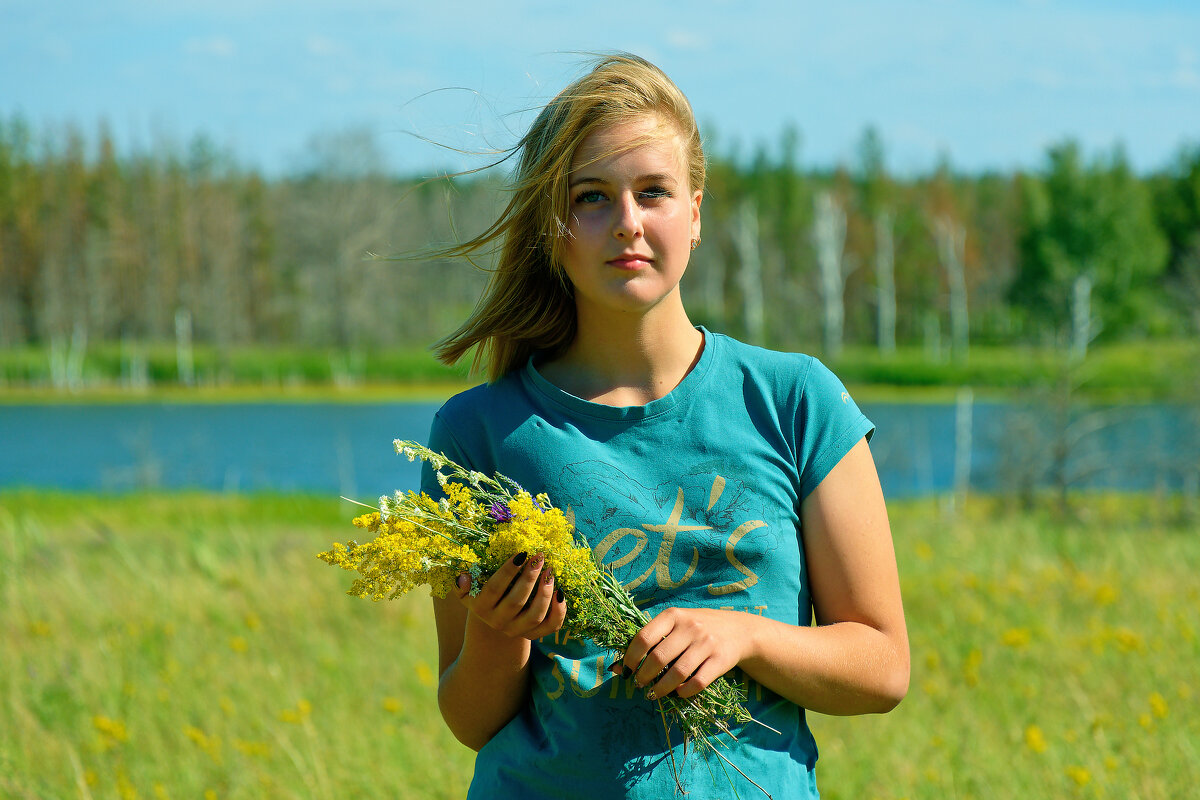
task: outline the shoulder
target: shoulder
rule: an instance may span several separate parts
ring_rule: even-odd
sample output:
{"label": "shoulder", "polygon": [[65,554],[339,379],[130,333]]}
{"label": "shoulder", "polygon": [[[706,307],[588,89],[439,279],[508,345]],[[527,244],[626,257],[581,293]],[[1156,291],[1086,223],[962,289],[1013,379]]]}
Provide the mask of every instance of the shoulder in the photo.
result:
{"label": "shoulder", "polygon": [[778,351],[740,341],[727,335],[712,333],[712,340],[717,350],[718,362],[721,368],[734,371],[743,376],[743,382],[749,381],[777,395],[799,399],[804,387],[814,372],[832,373],[816,358],[805,353]]}
{"label": "shoulder", "polygon": [[457,422],[475,419],[481,414],[494,411],[499,407],[509,406],[518,400],[523,394],[518,370],[513,370],[495,382],[481,384],[453,395],[441,406],[436,415],[442,422],[453,425]]}

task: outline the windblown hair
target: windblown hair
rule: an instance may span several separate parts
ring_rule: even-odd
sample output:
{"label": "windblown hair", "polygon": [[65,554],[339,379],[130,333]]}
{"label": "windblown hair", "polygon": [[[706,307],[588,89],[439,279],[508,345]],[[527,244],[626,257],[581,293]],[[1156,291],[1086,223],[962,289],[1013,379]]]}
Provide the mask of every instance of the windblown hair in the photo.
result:
{"label": "windblown hair", "polygon": [[[485,366],[488,381],[495,381],[514,368],[522,367],[532,354],[541,350],[551,357],[561,354],[573,341],[577,323],[573,289],[561,265],[569,214],[568,178],[573,158],[583,141],[595,131],[652,113],[682,141],[691,192],[704,191],[705,161],[698,129],[690,104],[675,84],[658,68],[642,58],[627,53],[599,57],[588,72],[560,92],[542,111],[509,155],[520,154],[510,188],[511,198],[497,220],[477,237],[440,251],[440,256],[469,258],[500,241],[500,256],[477,307],[459,329],[434,345],[434,353],[445,364],[455,364],[474,347],[472,370]],[[636,141],[626,144],[629,149],[643,143]]]}

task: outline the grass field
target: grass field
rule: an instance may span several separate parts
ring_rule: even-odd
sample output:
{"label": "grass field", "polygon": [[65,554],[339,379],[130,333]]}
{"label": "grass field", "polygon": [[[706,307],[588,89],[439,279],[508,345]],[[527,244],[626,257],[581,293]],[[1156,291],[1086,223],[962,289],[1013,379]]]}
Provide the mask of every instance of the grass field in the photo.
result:
{"label": "grass field", "polygon": [[[375,604],[345,597],[349,575],[320,563],[313,554],[347,535],[351,509],[329,500],[299,497],[144,494],[114,498],[7,491],[0,503],[0,798],[461,798],[469,781],[471,757],[440,724],[434,696],[435,646],[425,597]],[[819,777],[826,798],[1181,798],[1200,785],[1200,720],[1197,716],[1200,540],[1196,519],[1170,499],[1107,496],[1077,499],[1077,518],[1010,514],[1000,501],[976,500],[951,519],[933,501],[891,506],[912,642],[913,674],[909,697],[887,717],[811,718],[822,753]]]}

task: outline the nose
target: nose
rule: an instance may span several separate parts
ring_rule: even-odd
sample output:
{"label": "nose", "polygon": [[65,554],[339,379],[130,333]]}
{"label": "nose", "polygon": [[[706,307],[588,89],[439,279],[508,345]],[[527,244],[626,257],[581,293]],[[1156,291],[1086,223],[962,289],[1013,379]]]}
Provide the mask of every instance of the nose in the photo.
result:
{"label": "nose", "polygon": [[630,240],[641,238],[644,233],[642,215],[642,209],[633,194],[627,192],[621,194],[619,201],[615,205],[616,216],[614,220],[613,233],[616,238],[623,240]]}

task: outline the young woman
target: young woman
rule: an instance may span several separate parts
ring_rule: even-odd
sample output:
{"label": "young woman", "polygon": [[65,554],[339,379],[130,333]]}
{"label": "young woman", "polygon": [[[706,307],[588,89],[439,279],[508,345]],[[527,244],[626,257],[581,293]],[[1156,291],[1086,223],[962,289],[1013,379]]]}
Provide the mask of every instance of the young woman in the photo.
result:
{"label": "young woman", "polygon": [[[444,719],[458,740],[478,751],[470,798],[665,798],[676,793],[676,778],[693,797],[754,797],[759,790],[717,759],[683,749],[678,731],[667,741],[654,697],[695,695],[723,673],[746,685],[751,715],[776,731],[752,724],[721,740],[722,754],[776,799],[816,797],[814,744],[804,713],[853,714],[889,711],[906,694],[909,672],[908,642],[886,509],[867,441],[874,430],[835,377],[813,357],[766,351],[692,325],[678,286],[700,237],[705,164],[696,123],[686,98],[660,70],[636,56],[604,57],[544,108],[523,140],[510,203],[490,230],[453,250],[466,255],[500,241],[500,260],[479,306],[462,328],[437,345],[440,358],[452,364],[473,348],[491,381],[450,399],[435,417],[429,447],[475,470],[507,474],[533,493],[547,492],[652,618],[617,663],[592,644],[560,633],[566,607],[538,553],[518,554],[471,597],[461,577],[459,596],[434,601],[440,656],[439,702]],[[423,490],[440,494],[427,468]]]}

